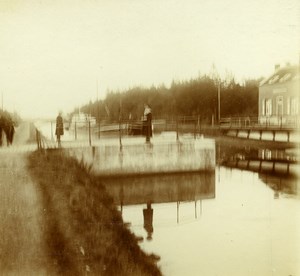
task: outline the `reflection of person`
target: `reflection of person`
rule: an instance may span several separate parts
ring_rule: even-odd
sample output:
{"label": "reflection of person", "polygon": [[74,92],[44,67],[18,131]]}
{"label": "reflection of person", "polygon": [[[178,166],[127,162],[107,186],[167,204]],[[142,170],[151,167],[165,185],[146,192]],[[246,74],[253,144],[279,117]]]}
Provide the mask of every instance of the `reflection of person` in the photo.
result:
{"label": "reflection of person", "polygon": [[58,146],[61,146],[61,143],[60,136],[64,135],[63,119],[61,115],[61,112],[59,112],[59,114],[56,119],[56,129],[55,134],[57,137]]}
{"label": "reflection of person", "polygon": [[153,209],[151,207],[151,202],[148,202],[147,205],[147,209],[143,209],[144,223],[144,228],[147,232],[148,236],[147,235],[147,240],[152,240],[153,228]]}
{"label": "reflection of person", "polygon": [[146,105],[145,103],[144,116],[146,123],[146,141],[148,142],[150,141],[150,137],[152,137],[152,112],[150,107],[147,103]]}

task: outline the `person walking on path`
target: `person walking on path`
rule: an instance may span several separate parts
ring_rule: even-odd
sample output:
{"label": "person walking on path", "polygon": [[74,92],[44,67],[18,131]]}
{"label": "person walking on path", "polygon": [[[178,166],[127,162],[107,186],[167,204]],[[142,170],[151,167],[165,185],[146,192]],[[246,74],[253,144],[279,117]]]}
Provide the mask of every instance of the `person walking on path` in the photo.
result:
{"label": "person walking on path", "polygon": [[144,118],[146,122],[146,142],[150,142],[150,137],[152,137],[152,111],[149,105],[147,104],[145,104],[144,114]]}
{"label": "person walking on path", "polygon": [[55,134],[57,137],[58,148],[59,147],[61,147],[61,141],[60,137],[65,134],[64,133],[63,119],[61,115],[61,112],[59,112],[59,114],[56,119],[56,129]]}
{"label": "person walking on path", "polygon": [[12,145],[15,131],[15,127],[14,126],[15,124],[9,113],[5,111],[0,111],[0,146],[4,145],[3,144],[3,136],[5,135],[7,143],[7,146]]}

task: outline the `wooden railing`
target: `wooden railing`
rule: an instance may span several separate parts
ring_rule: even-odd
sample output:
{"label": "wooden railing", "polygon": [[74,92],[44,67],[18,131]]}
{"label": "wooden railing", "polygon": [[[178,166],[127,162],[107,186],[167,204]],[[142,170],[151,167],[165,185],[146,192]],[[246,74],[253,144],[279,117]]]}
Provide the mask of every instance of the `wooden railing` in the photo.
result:
{"label": "wooden railing", "polygon": [[[243,117],[229,117],[221,118],[219,122],[215,122],[213,116],[211,119],[205,118],[199,115],[193,116],[175,116],[167,118],[155,118],[152,120],[153,132],[154,134],[164,132],[176,132],[177,141],[184,134],[189,134],[194,136],[195,138],[204,133],[210,135],[218,135],[220,131],[228,129],[245,129],[250,130],[257,129],[261,130],[268,129],[275,131],[279,129],[291,131],[299,129],[300,123],[299,117],[295,116],[284,116],[278,117],[274,116],[270,117],[253,117],[249,116]],[[125,136],[145,135],[144,126],[144,122],[140,120],[119,120],[121,121],[110,122],[106,121],[100,123],[92,124],[88,122],[83,126],[81,126],[75,122],[72,127],[68,125],[68,122],[65,122],[65,129],[69,131],[68,135],[75,140],[88,141],[90,146],[96,140],[102,139],[102,136],[109,134],[120,138],[120,144],[122,144],[122,138]],[[38,149],[41,149],[51,142],[52,148],[54,141],[56,144],[55,129],[55,121],[48,121],[49,127],[48,135],[43,136],[37,128],[36,131],[36,139]]]}
{"label": "wooden railing", "polygon": [[267,117],[233,117],[221,118],[220,123],[220,127],[225,128],[259,128],[282,129],[299,129],[300,124],[300,120],[298,116],[271,116]]}
{"label": "wooden railing", "polygon": [[47,139],[46,139],[38,128],[35,128],[36,136],[37,151],[38,150],[42,150],[48,148],[47,143]]}

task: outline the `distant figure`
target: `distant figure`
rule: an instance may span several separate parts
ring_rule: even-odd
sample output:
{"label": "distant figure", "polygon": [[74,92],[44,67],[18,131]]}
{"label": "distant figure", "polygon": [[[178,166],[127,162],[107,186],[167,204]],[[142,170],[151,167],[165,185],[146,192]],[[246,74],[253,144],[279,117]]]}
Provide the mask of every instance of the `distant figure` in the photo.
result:
{"label": "distant figure", "polygon": [[56,129],[55,134],[57,137],[58,146],[61,147],[61,141],[60,137],[63,135],[64,135],[63,119],[61,115],[61,112],[59,112],[59,114],[56,119]]}
{"label": "distant figure", "polygon": [[[2,146],[2,143],[4,143],[2,142],[2,126],[1,126],[1,117],[0,117],[0,146]],[[1,116],[1,115],[0,115]]]}
{"label": "distant figure", "polygon": [[1,113],[0,111],[0,146],[2,146],[3,142],[3,137],[2,139],[4,128],[4,119],[2,114]]}
{"label": "distant figure", "polygon": [[150,142],[150,137],[152,137],[152,111],[149,105],[147,104],[145,104],[144,115],[144,119],[146,123],[146,142]]}
{"label": "distant figure", "polygon": [[2,112],[2,114],[0,114],[0,146],[4,145],[3,144],[3,134],[5,134],[7,142],[7,146],[12,145],[13,141],[14,134],[15,132],[14,123],[10,115],[6,112]]}
{"label": "distant figure", "polygon": [[7,139],[7,143],[8,145],[12,145],[14,136],[15,130],[13,123],[8,126],[7,127],[7,133],[6,131]]}

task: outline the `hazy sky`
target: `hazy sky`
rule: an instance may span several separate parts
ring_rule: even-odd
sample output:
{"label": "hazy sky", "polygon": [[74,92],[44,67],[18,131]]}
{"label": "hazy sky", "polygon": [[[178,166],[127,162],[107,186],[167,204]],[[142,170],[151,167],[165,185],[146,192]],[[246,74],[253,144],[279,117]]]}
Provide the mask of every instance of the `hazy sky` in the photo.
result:
{"label": "hazy sky", "polygon": [[3,95],[5,109],[19,112],[23,117],[46,116],[55,117],[60,108],[65,113],[69,112],[76,106],[97,98],[97,80],[99,89],[99,98],[104,98],[107,89],[124,89],[137,85],[149,86],[164,83],[168,86],[173,79],[179,80],[186,79],[210,72],[214,63],[221,75],[227,70],[233,73],[237,80],[253,77],[266,76],[272,72],[275,63],[298,63],[300,50],[300,0],[181,0],[114,0],[30,1],[0,0],[0,91]]}

